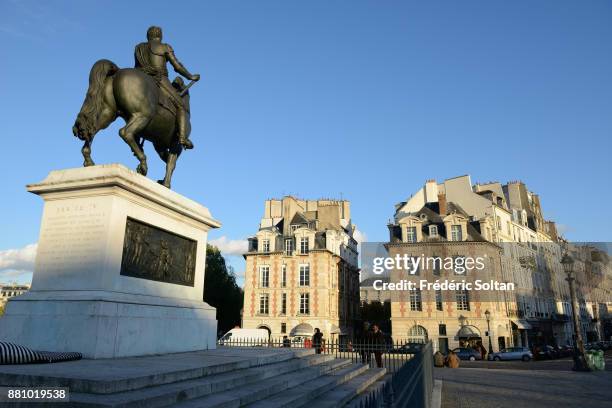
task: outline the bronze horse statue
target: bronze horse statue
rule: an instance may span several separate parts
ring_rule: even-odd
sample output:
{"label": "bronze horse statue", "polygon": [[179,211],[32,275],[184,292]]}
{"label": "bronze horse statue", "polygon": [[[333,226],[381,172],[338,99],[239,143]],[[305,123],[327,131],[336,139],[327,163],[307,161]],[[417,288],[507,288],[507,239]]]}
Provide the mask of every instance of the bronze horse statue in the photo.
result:
{"label": "bronze horse statue", "polygon": [[[163,103],[164,96],[152,77],[139,69],[134,68],[120,69],[111,61],[103,59],[94,63],[89,76],[89,87],[83,104],[73,127],[73,134],[85,143],[81,149],[84,159],[84,166],[94,165],[91,155],[91,146],[96,133],[107,127],[119,117],[125,120],[125,126],[119,130],[119,135],[129,146],[139,161],[137,172],[146,176],[148,170],[146,157],[143,150],[144,140],[150,141],[161,158],[166,164],[165,178],[158,182],[170,189],[172,175],[183,147],[178,141],[176,114],[169,103]],[[171,84],[180,92],[184,92],[182,98],[188,118],[189,116],[189,95],[182,79],[178,76]],[[190,131],[188,119],[186,132]]]}

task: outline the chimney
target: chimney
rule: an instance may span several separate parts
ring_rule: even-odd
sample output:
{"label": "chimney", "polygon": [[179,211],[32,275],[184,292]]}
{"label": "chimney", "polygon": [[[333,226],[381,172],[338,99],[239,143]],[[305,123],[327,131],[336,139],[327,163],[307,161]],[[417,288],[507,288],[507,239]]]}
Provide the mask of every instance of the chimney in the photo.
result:
{"label": "chimney", "polygon": [[447,204],[446,197],[445,193],[439,193],[438,196],[439,210],[439,214],[442,216],[446,215],[447,211]]}

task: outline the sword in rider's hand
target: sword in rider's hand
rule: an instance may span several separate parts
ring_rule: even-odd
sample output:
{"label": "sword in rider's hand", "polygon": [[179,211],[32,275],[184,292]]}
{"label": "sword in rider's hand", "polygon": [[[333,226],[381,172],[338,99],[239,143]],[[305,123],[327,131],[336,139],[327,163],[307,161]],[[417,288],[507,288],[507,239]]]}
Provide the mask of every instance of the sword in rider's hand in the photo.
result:
{"label": "sword in rider's hand", "polygon": [[180,93],[180,97],[184,96],[189,89],[193,84],[197,82],[197,80],[191,80],[187,85]]}

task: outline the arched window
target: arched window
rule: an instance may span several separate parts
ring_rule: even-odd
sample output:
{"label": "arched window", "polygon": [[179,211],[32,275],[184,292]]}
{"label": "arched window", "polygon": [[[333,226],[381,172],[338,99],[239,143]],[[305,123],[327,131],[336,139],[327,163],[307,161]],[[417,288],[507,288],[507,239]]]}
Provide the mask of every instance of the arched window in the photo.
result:
{"label": "arched window", "polygon": [[414,325],[416,326],[411,327],[408,333],[408,341],[412,343],[425,343],[428,341],[428,337],[427,330],[423,327],[418,325]]}

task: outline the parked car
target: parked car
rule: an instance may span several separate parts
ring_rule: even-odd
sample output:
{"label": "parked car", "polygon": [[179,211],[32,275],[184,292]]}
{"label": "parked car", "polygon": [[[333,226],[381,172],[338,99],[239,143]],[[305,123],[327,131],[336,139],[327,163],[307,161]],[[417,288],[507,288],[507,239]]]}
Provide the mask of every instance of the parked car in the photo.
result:
{"label": "parked car", "polygon": [[263,329],[253,329],[233,328],[220,338],[218,342],[220,346],[262,346],[268,343],[269,334],[267,330]]}
{"label": "parked car", "polygon": [[574,352],[574,350],[572,346],[567,345],[559,348],[559,356],[562,357],[569,357],[573,356]]}
{"label": "parked car", "polygon": [[393,348],[389,350],[389,353],[394,354],[415,354],[419,352],[419,350],[425,345],[422,343],[407,343],[397,347]]}
{"label": "parked car", "polygon": [[541,346],[535,346],[533,355],[536,359],[540,360],[549,359],[554,359],[559,357],[560,353],[553,347],[549,345],[545,345]]}
{"label": "parked car", "polygon": [[482,360],[482,357],[479,351],[469,348],[455,348],[452,352],[456,353],[460,360],[468,360],[473,361],[478,360]]}
{"label": "parked car", "polygon": [[533,359],[533,355],[530,350],[526,347],[509,347],[511,348],[506,348],[494,353],[489,353],[488,360],[500,361],[503,360],[516,360],[529,361]]}

